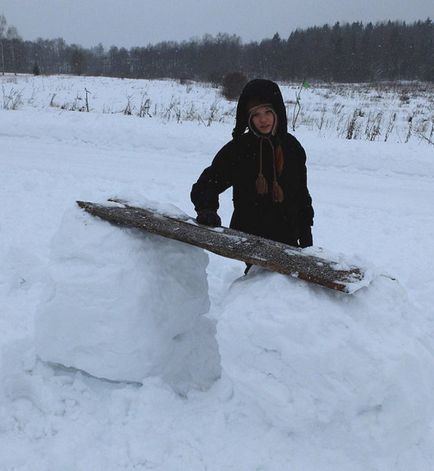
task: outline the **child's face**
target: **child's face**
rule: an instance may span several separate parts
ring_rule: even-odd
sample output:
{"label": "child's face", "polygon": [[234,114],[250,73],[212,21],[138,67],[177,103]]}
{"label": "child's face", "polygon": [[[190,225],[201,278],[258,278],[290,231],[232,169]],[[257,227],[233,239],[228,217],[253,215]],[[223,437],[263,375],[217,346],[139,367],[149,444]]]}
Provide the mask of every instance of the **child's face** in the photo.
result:
{"label": "child's face", "polygon": [[261,106],[255,110],[252,116],[252,122],[256,129],[262,134],[268,134],[272,131],[274,124],[275,117],[272,108],[268,106]]}

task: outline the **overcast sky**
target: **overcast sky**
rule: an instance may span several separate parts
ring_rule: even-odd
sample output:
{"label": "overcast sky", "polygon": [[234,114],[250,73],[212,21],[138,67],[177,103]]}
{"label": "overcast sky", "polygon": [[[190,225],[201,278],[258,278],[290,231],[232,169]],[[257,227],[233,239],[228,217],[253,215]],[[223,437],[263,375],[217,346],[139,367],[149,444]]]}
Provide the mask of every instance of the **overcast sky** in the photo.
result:
{"label": "overcast sky", "polygon": [[244,42],[273,36],[276,31],[286,39],[290,32],[298,28],[329,23],[358,21],[403,20],[410,22],[420,19],[434,18],[434,0],[237,0],[0,0],[0,13],[5,14],[8,24],[16,26],[21,36],[26,39],[63,37],[68,43],[77,43],[87,47],[102,43],[107,47],[114,45],[127,47],[144,45],[165,40],[183,40],[202,36],[206,33],[215,34],[222,32],[240,35]]}

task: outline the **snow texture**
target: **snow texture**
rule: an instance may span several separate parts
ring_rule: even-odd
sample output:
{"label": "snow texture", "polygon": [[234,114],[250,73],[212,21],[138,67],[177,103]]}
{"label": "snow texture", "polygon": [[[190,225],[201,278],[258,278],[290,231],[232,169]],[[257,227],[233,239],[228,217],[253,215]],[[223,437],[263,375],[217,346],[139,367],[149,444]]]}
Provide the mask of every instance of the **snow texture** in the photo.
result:
{"label": "snow texture", "polygon": [[309,444],[316,449],[317,456],[310,457],[312,469],[328,469],[323,462],[330,450],[335,450],[334,462],[342,464],[337,469],[359,469],[357,463],[363,463],[360,469],[391,469],[389,458],[399,450],[402,458],[414,447],[427,456],[431,455],[433,435],[431,428],[434,405],[430,397],[434,388],[432,347],[427,348],[415,326],[422,324],[424,316],[408,299],[403,289],[397,282],[385,277],[378,277],[368,289],[363,289],[352,296],[333,293],[278,275],[256,270],[252,275],[234,284],[227,300],[223,303],[218,328],[218,341],[222,359],[222,368],[233,384],[236,397],[246,399],[263,414],[264,421],[301,441],[305,447]]}
{"label": "snow texture", "polygon": [[134,230],[117,227],[86,214],[77,207],[66,213],[52,243],[50,266],[51,283],[47,283],[46,298],[39,307],[36,322],[36,352],[45,361],[79,369],[97,377],[118,381],[140,382],[148,376],[160,376],[184,394],[192,387],[207,388],[219,375],[219,360],[213,322],[203,316],[209,309],[208,287],[206,276],[207,255],[203,251],[184,244],[141,233]]}

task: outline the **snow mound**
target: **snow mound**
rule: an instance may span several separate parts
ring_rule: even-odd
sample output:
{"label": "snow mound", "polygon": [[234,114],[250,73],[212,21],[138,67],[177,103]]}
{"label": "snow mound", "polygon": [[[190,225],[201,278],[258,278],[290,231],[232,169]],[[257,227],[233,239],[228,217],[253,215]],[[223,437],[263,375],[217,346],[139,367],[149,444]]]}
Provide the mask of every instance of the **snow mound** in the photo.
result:
{"label": "snow mound", "polygon": [[[324,462],[334,463],[330,469],[359,469],[357,463],[364,463],[364,469],[393,469],[391,460],[398,457],[403,469],[412,469],[411,463],[402,464],[420,454],[430,457],[434,435],[430,425],[434,410],[432,395],[434,388],[434,354],[426,346],[415,326],[423,324],[423,315],[411,303],[398,283],[386,277],[378,277],[368,289],[363,289],[351,296],[316,287],[279,275],[258,270],[233,284],[228,297],[223,304],[217,327],[217,335],[224,374],[232,381],[235,395],[261,413],[266,423],[281,430],[306,452],[313,469],[326,469]],[[327,456],[333,450],[333,459]]]}
{"label": "snow mound", "polygon": [[35,327],[36,350],[39,357],[44,361],[82,370],[94,376],[117,381],[140,382],[151,375],[161,377],[181,393],[186,393],[191,388],[207,389],[220,374],[218,347],[215,338],[215,324],[203,315],[209,311],[208,287],[206,273],[208,258],[204,251],[181,243],[131,229],[117,227],[89,215],[78,209],[71,209],[66,212],[51,247],[50,276],[46,294],[38,310]]}

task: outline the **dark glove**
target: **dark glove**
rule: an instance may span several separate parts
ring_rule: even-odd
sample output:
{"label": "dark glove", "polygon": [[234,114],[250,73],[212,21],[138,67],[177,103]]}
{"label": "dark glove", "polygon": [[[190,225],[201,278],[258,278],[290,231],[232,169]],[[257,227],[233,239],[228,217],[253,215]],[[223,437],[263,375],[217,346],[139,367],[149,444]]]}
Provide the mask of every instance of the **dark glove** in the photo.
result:
{"label": "dark glove", "polygon": [[202,210],[197,213],[196,221],[200,224],[215,227],[221,226],[221,220],[217,213],[215,211],[209,210]]}
{"label": "dark glove", "polygon": [[311,228],[309,225],[307,228],[303,229],[303,230],[300,235],[299,239],[299,243],[301,248],[305,248],[313,245],[313,240],[312,235]]}

